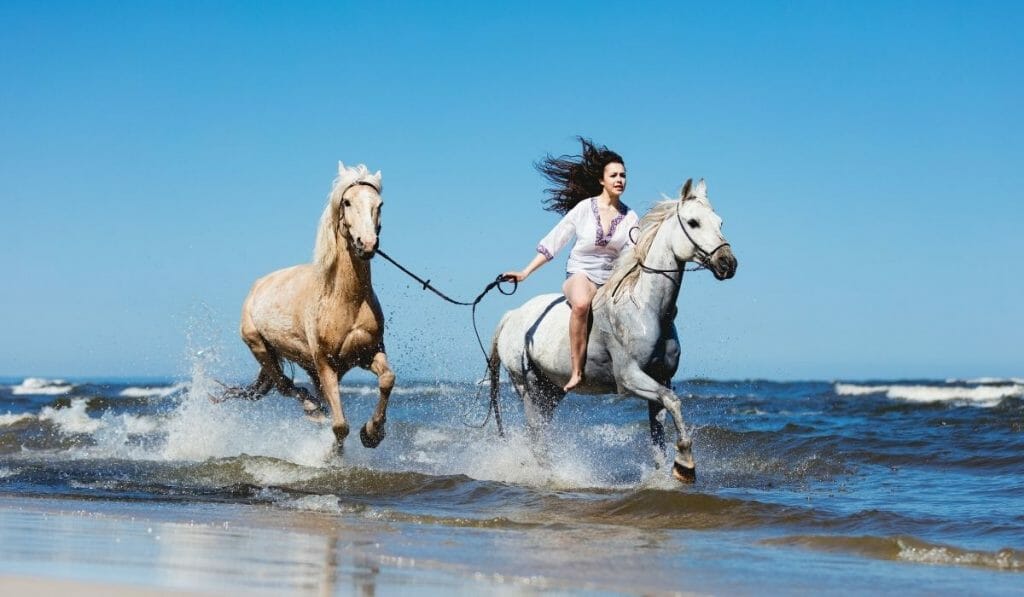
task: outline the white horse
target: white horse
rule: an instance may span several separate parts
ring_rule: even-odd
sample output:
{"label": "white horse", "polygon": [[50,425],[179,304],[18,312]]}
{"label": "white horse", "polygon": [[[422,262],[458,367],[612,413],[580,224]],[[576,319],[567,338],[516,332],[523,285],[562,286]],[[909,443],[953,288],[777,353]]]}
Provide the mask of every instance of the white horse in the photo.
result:
{"label": "white horse", "polygon": [[[709,204],[705,181],[686,180],[678,198],[658,202],[642,219],[635,247],[620,254],[610,278],[594,298],[584,381],[573,390],[581,394],[629,394],[648,400],[652,442],[664,452],[664,430],[658,416],[663,408],[670,412],[678,437],[673,476],[688,483],[696,478],[691,448],[692,443],[680,410],[680,401],[670,387],[679,362],[679,341],[673,321],[685,263],[694,261],[711,270],[719,281],[733,277],[738,263],[721,232],[722,221]],[[570,308],[562,294],[540,295],[504,315],[494,333],[489,364],[492,409],[497,407],[499,364],[507,369],[516,392],[523,400],[528,429],[536,442],[565,393],[561,389],[571,374],[568,340]],[[500,414],[496,420],[501,432]]]}

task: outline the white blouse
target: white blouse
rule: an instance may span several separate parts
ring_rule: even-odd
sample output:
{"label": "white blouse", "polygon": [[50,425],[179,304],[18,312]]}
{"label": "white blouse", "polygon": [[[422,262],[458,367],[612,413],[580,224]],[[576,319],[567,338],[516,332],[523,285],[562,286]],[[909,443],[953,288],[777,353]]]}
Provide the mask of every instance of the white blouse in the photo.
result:
{"label": "white blouse", "polygon": [[636,213],[623,203],[619,203],[619,214],[613,219],[607,232],[602,230],[596,197],[581,201],[566,214],[562,219],[538,244],[537,251],[545,256],[550,262],[575,234],[577,240],[570,253],[566,269],[569,274],[580,272],[585,273],[590,280],[596,284],[603,284],[610,276],[614,261],[625,246],[634,244],[630,237],[630,230],[638,225],[639,219]]}

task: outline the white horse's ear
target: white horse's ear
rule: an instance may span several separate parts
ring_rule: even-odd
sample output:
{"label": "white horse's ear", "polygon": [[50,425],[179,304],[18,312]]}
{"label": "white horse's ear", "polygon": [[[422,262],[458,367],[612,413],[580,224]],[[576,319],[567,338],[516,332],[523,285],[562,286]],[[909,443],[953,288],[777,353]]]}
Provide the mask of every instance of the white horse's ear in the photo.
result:
{"label": "white horse's ear", "polygon": [[338,165],[338,173],[341,174],[345,173],[347,169],[343,163],[343,162],[339,160]]}
{"label": "white horse's ear", "polygon": [[694,194],[699,198],[707,199],[707,189],[705,179],[701,178],[696,185],[694,189]]}
{"label": "white horse's ear", "polygon": [[680,200],[686,199],[689,195],[691,191],[692,183],[692,178],[688,178],[681,188],[680,193]]}

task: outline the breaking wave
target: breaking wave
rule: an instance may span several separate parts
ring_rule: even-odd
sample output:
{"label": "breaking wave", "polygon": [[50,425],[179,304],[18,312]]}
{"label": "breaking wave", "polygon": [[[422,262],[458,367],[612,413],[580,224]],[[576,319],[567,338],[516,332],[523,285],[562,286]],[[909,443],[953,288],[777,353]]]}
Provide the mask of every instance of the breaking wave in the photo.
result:
{"label": "breaking wave", "polygon": [[969,403],[987,407],[995,406],[1007,398],[1018,398],[1024,395],[1024,385],[1012,384],[990,385],[986,384],[969,387],[953,385],[945,386],[915,385],[862,385],[842,383],[836,383],[834,388],[837,395],[846,396],[860,396],[876,394],[883,394],[891,399],[913,402],[949,402],[953,401]]}
{"label": "breaking wave", "polygon": [[11,386],[12,393],[16,395],[61,395],[70,392],[75,386],[63,380],[59,379],[47,380],[49,379],[29,377],[24,379],[22,383],[17,385]]}
{"label": "breaking wave", "polygon": [[146,386],[140,387],[127,387],[117,394],[121,397],[132,398],[165,398],[187,389],[187,384],[181,383],[166,387],[150,387]]}
{"label": "breaking wave", "polygon": [[904,536],[887,537],[867,536],[841,536],[799,535],[764,540],[765,544],[798,546],[827,551],[848,552],[875,558],[929,564],[962,566],[1011,571],[1024,571],[1024,553],[1008,548],[995,551],[971,550],[945,545],[930,543],[914,537]]}

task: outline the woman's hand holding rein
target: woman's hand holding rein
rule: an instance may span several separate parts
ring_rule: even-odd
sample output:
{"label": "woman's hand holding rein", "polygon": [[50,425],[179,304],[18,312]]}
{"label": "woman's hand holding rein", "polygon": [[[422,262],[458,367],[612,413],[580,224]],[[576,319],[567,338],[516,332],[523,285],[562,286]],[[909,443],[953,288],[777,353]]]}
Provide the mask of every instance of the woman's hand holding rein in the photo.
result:
{"label": "woman's hand holding rein", "polygon": [[510,281],[521,282],[525,280],[531,273],[543,265],[548,261],[547,257],[538,252],[531,262],[521,271],[510,271],[502,274],[503,279]]}

